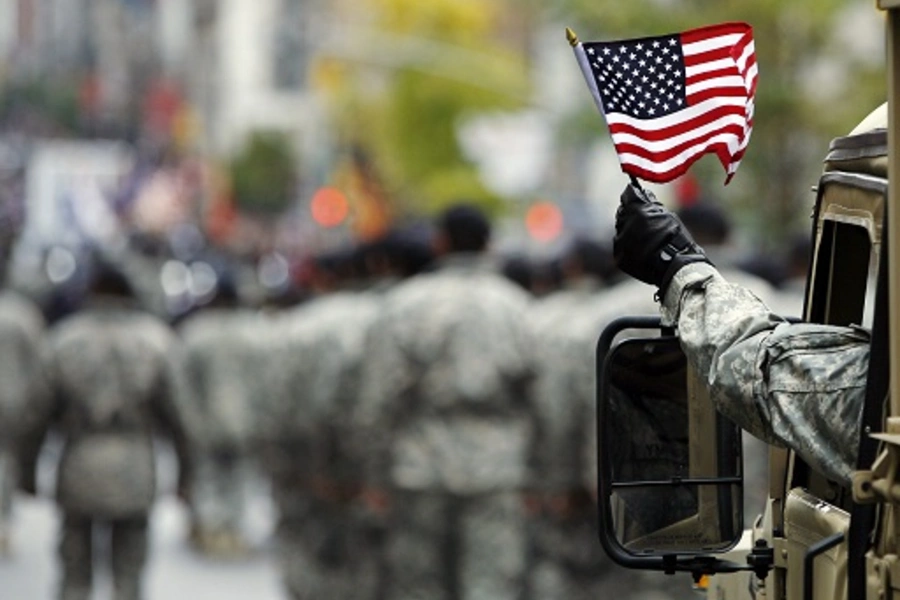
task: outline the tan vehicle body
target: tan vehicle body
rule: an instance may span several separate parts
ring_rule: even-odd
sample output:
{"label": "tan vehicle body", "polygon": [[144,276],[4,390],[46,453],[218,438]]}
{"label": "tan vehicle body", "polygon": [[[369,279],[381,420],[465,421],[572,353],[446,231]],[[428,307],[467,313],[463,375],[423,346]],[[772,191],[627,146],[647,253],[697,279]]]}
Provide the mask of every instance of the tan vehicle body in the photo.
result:
{"label": "tan vehicle body", "polygon": [[[868,435],[879,443],[870,468],[855,472],[851,494],[799,466],[794,453],[774,448],[770,450],[769,498],[765,512],[730,555],[738,561],[756,539],[766,539],[773,549],[774,567],[765,579],[751,587],[749,572],[712,575],[707,590],[707,598],[729,600],[748,598],[771,600],[836,600],[860,597],[847,588],[851,569],[862,564],[866,600],[900,599],[900,570],[897,509],[900,502],[900,397],[889,392],[897,388],[900,371],[900,268],[888,269],[889,322],[888,341],[889,386],[881,428],[868,427]],[[900,219],[885,220],[885,214],[900,215],[900,187],[892,186],[884,193],[838,190],[820,195],[814,230],[814,259],[807,288],[804,320],[841,324],[865,302],[863,289],[871,296],[881,244],[887,244],[885,255],[889,265],[900,265]],[[850,133],[852,137],[881,126],[887,129],[887,155],[851,164],[826,159],[826,173],[845,169],[895,181],[900,180],[900,150],[897,146],[900,118],[900,1],[879,0],[878,8],[885,11],[887,34],[887,64],[889,99]],[[823,259],[820,249],[834,230],[828,223],[851,223],[868,231],[872,245],[869,257],[855,256],[857,270],[861,261],[870,263],[867,280],[860,287],[842,285],[819,291],[821,273],[814,261]],[[855,567],[850,559],[849,535],[855,507],[874,506],[874,521],[863,561]],[[831,265],[825,282],[841,280],[840,266]]]}
{"label": "tan vehicle body", "polygon": [[[717,417],[702,380],[687,370],[687,386],[665,397],[684,405],[683,464],[665,473],[661,461],[652,464],[621,443],[611,446],[615,425],[606,424],[643,400],[657,406],[659,390],[630,383],[615,359],[614,333],[605,332],[598,343],[598,440],[601,540],[608,554],[618,563],[631,568],[693,573],[699,594],[715,600],[900,600],[900,485],[900,395],[890,393],[900,385],[900,220],[900,186],[889,187],[886,182],[900,178],[900,0],[878,0],[877,8],[884,11],[887,34],[888,100],[850,133],[832,142],[818,186],[812,230],[813,249],[804,305],[803,321],[843,326],[861,326],[871,332],[871,361],[857,468],[853,475],[852,490],[833,483],[812,469],[791,451],[769,447],[769,496],[761,516],[741,528],[733,488],[741,472],[731,470],[733,435]],[[688,489],[688,502],[659,519],[659,499]],[[644,351],[639,348],[626,357],[634,359]]]}

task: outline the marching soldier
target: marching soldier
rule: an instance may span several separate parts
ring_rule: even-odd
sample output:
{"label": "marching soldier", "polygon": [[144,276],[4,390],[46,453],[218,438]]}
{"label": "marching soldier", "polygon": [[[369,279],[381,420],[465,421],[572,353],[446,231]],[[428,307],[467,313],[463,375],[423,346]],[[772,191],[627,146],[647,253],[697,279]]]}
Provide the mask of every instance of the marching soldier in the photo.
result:
{"label": "marching soldier", "polygon": [[178,401],[184,412],[193,415],[188,438],[191,462],[188,502],[191,509],[191,540],[200,551],[214,557],[240,556],[248,550],[248,542],[243,530],[247,494],[255,474],[251,445],[255,431],[254,416],[261,374],[252,371],[251,349],[255,340],[262,332],[264,318],[255,311],[241,308],[237,291],[225,274],[221,276],[212,300],[179,324],[178,331],[183,350],[178,389]]}
{"label": "marching soldier", "polygon": [[[100,266],[94,278],[86,308],[60,321],[50,330],[43,354],[43,367],[49,392],[42,402],[33,403],[27,419],[30,433],[38,437],[51,426],[57,428],[65,443],[57,470],[56,498],[63,515],[59,548],[62,578],[58,597],[64,600],[87,600],[91,595],[95,530],[104,530],[110,537],[109,555],[115,600],[138,600],[141,596],[141,582],[148,549],[148,516],[156,495],[153,435],[165,432],[171,435],[184,465],[183,423],[172,402],[171,372],[168,361],[177,359],[175,341],[168,326],[136,306],[131,285],[119,272]],[[28,491],[34,492],[34,473],[29,473],[24,483]]]}
{"label": "marching soldier", "polygon": [[436,600],[466,598],[516,599],[523,595],[526,564],[526,533],[522,491],[526,483],[534,432],[530,390],[535,371],[534,341],[526,324],[529,296],[486,260],[491,226],[481,211],[465,204],[449,208],[439,219],[434,245],[437,258],[434,269],[400,284],[388,293],[382,310],[367,339],[362,398],[357,406],[354,438],[369,448],[366,480],[376,504],[388,500],[390,524],[386,541],[387,597],[393,600],[427,598]]}

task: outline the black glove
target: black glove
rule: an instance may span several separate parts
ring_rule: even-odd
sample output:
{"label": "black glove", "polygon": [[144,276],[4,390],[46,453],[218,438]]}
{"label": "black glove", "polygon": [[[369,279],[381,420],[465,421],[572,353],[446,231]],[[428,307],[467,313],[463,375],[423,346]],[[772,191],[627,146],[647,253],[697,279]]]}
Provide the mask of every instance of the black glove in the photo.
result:
{"label": "black glove", "polygon": [[669,211],[658,202],[653,193],[628,185],[621,196],[621,203],[616,214],[616,233],[613,245],[615,262],[622,271],[641,281],[656,286],[659,290],[659,295],[663,296],[674,274],[685,265],[696,262],[711,263],[676,215]]}

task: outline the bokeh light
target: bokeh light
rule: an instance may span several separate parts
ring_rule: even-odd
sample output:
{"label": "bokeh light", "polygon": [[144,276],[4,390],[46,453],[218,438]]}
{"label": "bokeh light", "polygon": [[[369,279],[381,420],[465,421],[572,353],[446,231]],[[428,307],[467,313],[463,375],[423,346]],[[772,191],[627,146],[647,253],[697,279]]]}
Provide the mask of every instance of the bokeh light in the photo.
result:
{"label": "bokeh light", "polygon": [[539,241],[548,242],[557,238],[563,232],[564,221],[562,213],[558,206],[551,202],[545,201],[536,203],[529,208],[525,216],[526,229],[531,237]]}
{"label": "bokeh light", "polygon": [[349,204],[344,194],[338,189],[331,187],[323,187],[316,191],[311,201],[310,209],[314,221],[319,225],[326,228],[336,227],[345,221],[349,213]]}

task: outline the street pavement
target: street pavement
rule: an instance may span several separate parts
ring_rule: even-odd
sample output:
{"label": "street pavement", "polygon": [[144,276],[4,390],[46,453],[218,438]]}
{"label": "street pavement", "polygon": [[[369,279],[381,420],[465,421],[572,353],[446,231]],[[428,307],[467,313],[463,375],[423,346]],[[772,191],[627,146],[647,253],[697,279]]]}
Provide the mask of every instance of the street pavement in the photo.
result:
{"label": "street pavement", "polygon": [[[284,600],[269,539],[257,540],[257,551],[247,559],[215,560],[201,557],[186,545],[186,510],[176,498],[167,497],[160,500],[152,515],[150,557],[145,574],[145,600]],[[19,496],[16,502],[12,557],[0,558],[0,600],[50,600],[54,599],[58,574],[56,552],[56,537],[59,520],[54,503],[50,500]],[[98,575],[93,600],[105,600],[110,597],[108,575],[101,571]]]}
{"label": "street pavement", "polygon": [[[185,505],[173,494],[173,467],[167,452],[159,455],[160,496],[151,516],[150,554],[144,577],[144,600],[287,600],[281,588],[271,536],[273,510],[264,489],[250,495],[246,532],[256,549],[247,559],[215,560],[198,555],[187,544],[188,515]],[[13,530],[12,556],[0,558],[0,600],[55,600],[59,572],[56,551],[59,517],[48,483],[54,475],[51,468],[44,468],[42,491],[38,498],[21,494],[15,497]],[[108,573],[104,570],[95,571],[95,588],[92,600],[107,600],[111,597]]]}

